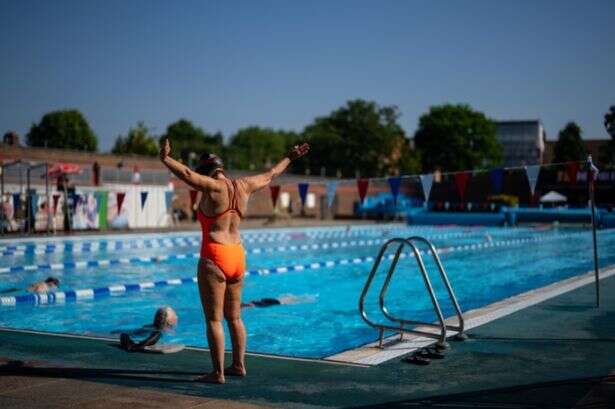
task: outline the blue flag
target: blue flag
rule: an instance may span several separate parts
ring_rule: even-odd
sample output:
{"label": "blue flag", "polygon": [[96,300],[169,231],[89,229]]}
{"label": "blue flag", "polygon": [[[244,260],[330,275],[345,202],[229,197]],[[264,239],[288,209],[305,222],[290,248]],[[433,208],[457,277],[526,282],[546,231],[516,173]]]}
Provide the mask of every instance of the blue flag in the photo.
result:
{"label": "blue flag", "polygon": [[490,173],[490,179],[494,194],[498,194],[502,192],[503,184],[504,169],[493,169]]}
{"label": "blue flag", "polygon": [[388,180],[393,198],[394,203],[396,206],[397,202],[397,197],[398,197],[401,180],[401,177],[389,177]]}
{"label": "blue flag", "polygon": [[21,194],[19,193],[14,193],[12,194],[13,200],[13,206],[14,212],[17,212],[19,208],[20,210],[21,204]]}
{"label": "blue flag", "polygon": [[38,194],[36,193],[31,193],[30,196],[30,214],[33,216],[31,217],[35,217],[38,209]]}
{"label": "blue flag", "polygon": [[328,207],[330,208],[332,205],[335,198],[337,183],[336,181],[330,181],[332,182],[327,182],[326,187],[326,191]]}
{"label": "blue flag", "polygon": [[309,186],[309,184],[307,183],[299,183],[298,185],[298,189],[302,204],[304,207],[306,199]]}
{"label": "blue flag", "polygon": [[148,196],[148,191],[142,191],[141,193],[140,191],[141,203],[141,208],[143,211],[144,206]]}
{"label": "blue flag", "polygon": [[169,211],[171,209],[173,197],[174,197],[174,192],[172,191],[169,191],[165,192],[165,202],[167,211]]}

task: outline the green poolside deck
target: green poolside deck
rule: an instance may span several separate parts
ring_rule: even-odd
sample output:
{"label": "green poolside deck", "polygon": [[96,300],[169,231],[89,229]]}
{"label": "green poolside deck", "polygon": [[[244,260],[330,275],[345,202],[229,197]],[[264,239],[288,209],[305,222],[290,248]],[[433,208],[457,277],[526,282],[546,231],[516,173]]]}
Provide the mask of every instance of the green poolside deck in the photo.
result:
{"label": "green poolside deck", "polygon": [[123,352],[107,341],[22,333],[0,330],[0,408],[45,407],[156,407],[240,408],[253,406],[300,408],[339,407],[455,407],[508,408],[615,407],[615,276],[602,280],[602,306],[594,308],[594,286],[588,285],[468,331],[470,338],[464,342],[452,342],[445,359],[421,367],[403,363],[396,359],[377,366],[363,367],[249,356],[247,362],[249,374],[245,379],[227,378],[227,385],[210,385],[192,382],[193,377],[209,369],[209,354],[201,351],[189,351],[168,355],[149,355]]}

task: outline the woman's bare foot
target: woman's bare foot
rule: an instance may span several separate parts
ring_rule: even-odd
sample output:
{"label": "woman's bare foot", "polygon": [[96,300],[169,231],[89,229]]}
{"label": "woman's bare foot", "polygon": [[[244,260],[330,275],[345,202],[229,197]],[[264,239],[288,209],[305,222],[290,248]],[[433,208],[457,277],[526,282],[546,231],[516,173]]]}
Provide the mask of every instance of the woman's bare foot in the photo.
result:
{"label": "woman's bare foot", "polygon": [[246,377],[246,370],[244,366],[242,365],[232,365],[224,369],[224,374],[230,376]]}
{"label": "woman's bare foot", "polygon": [[210,372],[212,373],[205,374],[195,378],[195,381],[199,382],[210,383],[219,384],[223,384],[225,383],[225,379],[224,374],[220,374],[216,372]]}

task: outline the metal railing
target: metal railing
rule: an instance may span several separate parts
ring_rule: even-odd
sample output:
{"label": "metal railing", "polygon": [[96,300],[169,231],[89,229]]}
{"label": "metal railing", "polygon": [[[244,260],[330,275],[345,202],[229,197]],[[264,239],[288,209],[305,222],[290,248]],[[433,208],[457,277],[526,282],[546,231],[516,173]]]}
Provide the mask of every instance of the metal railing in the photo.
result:
{"label": "metal railing", "polygon": [[[430,338],[437,339],[437,346],[441,348],[447,348],[447,330],[456,332],[455,336],[459,339],[464,339],[464,318],[449,280],[436,250],[432,243],[423,237],[414,236],[405,239],[401,238],[392,238],[382,246],[362,291],[359,301],[359,309],[361,316],[366,323],[372,327],[379,330],[379,347],[382,349],[385,330],[399,332],[401,341],[405,332]],[[437,324],[428,322],[399,318],[390,313],[385,303],[386,295],[399,260],[406,245],[411,248],[416,260],[432,304],[437,317]],[[450,325],[446,324],[441,308],[426,270],[421,252],[413,242],[420,241],[428,246],[428,253],[432,254],[457,316],[458,325]],[[388,248],[395,243],[399,244],[379,294],[379,302],[380,310],[387,319],[397,325],[379,323],[372,321],[365,310],[365,299],[381,262]],[[416,328],[416,326],[439,329],[439,332],[430,332]]]}

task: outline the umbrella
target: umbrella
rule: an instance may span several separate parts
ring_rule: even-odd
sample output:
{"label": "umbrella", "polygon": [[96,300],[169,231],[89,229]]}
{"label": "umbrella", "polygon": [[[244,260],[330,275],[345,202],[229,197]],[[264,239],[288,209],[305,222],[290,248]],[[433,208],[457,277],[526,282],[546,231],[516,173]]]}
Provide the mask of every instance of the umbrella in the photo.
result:
{"label": "umbrella", "polygon": [[566,202],[567,200],[566,196],[563,195],[555,191],[551,191],[546,194],[540,198],[540,202],[545,203],[562,202]]}
{"label": "umbrella", "polygon": [[48,176],[53,177],[57,177],[62,175],[71,174],[81,173],[83,171],[79,165],[71,163],[56,163],[50,167],[48,171]]}

